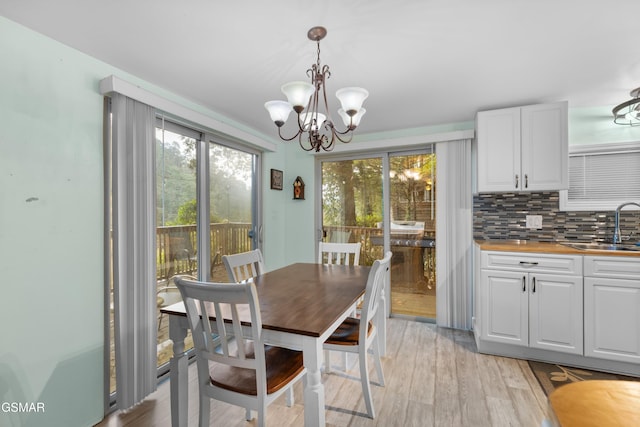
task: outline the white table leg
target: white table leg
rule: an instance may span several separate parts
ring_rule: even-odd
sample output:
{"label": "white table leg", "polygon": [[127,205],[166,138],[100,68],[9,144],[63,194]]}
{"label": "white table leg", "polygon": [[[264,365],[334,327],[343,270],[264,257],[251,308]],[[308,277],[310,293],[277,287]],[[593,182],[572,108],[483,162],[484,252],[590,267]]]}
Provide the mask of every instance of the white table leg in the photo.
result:
{"label": "white table leg", "polygon": [[184,350],[184,343],[187,333],[187,329],[181,324],[187,319],[169,315],[169,334],[170,338],[173,342],[173,356],[170,360],[170,387],[171,417],[172,427],[186,427],[188,418],[188,358]]}
{"label": "white table leg", "polygon": [[305,387],[304,392],[304,427],[321,426],[325,426],[325,408],[324,387],[321,376],[321,368],[323,361],[323,357],[322,342],[317,338],[304,336],[303,339],[303,363],[307,370]]}

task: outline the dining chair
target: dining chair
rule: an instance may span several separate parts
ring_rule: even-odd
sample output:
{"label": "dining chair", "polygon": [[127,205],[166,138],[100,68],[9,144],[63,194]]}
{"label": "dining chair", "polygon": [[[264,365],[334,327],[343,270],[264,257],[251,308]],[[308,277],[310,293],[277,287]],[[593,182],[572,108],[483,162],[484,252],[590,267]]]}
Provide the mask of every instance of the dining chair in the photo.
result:
{"label": "dining chair", "polygon": [[229,280],[233,283],[242,283],[265,272],[265,268],[263,256],[259,248],[251,251],[235,254],[223,255],[222,259],[228,274]]}
{"label": "dining chair", "polygon": [[[262,253],[260,249],[256,249],[251,251],[235,254],[224,255],[222,259],[228,274],[230,283],[245,283],[251,281],[251,279],[265,272],[266,270]],[[294,399],[293,388],[287,390],[286,401],[287,406],[291,407],[294,403]]]}
{"label": "dining chair", "polygon": [[361,243],[345,243],[319,242],[318,263],[325,264],[359,265],[360,252],[361,248]]}
{"label": "dining chair", "polygon": [[339,351],[358,354],[360,376],[367,413],[372,418],[376,417],[371,394],[367,358],[369,349],[373,353],[379,384],[384,387],[384,376],[380,359],[381,349],[378,331],[378,319],[384,315],[384,307],[381,307],[381,296],[388,274],[392,252],[388,251],[383,259],[375,261],[370,270],[366,286],[363,305],[360,318],[348,317],[326,341],[324,345],[324,350]]}
{"label": "dining chair", "polygon": [[[360,252],[361,248],[361,243],[347,243],[325,242],[319,242],[318,263],[323,264],[330,264],[359,265]],[[330,353],[327,349],[325,352],[325,370],[327,373],[331,372],[330,357]],[[359,311],[357,307],[361,305],[363,299],[359,299],[351,316],[356,317]],[[345,371],[347,367],[347,360],[346,353],[343,354],[342,360]]]}
{"label": "dining chair", "polygon": [[[302,352],[264,344],[261,317],[257,293],[254,282],[238,284],[201,282],[178,277],[176,283],[182,295],[194,343],[198,376],[199,398],[199,423],[200,427],[209,426],[210,410],[210,400],[214,399],[246,408],[248,421],[252,419],[252,411],[257,411],[256,425],[265,427],[266,407],[291,387],[294,383],[305,375]],[[243,327],[239,314],[248,311],[251,324]],[[220,344],[214,343],[213,335],[217,336]],[[215,332],[211,327],[215,322]]]}

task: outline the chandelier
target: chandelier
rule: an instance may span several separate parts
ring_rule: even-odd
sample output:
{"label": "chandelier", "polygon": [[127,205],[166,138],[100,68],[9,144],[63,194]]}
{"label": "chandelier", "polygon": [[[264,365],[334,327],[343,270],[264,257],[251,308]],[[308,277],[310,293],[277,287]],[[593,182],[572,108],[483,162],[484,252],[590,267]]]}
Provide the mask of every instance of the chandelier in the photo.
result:
{"label": "chandelier", "polygon": [[640,88],[635,88],[630,93],[631,99],[620,104],[613,108],[612,112],[614,116],[614,124],[634,126],[640,125]]}
{"label": "chandelier", "polygon": [[[348,87],[340,89],[335,93],[341,104],[341,108],[337,111],[344,123],[346,130],[340,131],[336,128],[329,112],[325,82],[330,76],[329,66],[320,64],[320,41],[326,36],[327,31],[324,27],[318,26],[310,29],[307,34],[308,38],[317,43],[317,62],[307,70],[307,76],[311,78],[311,83],[300,81],[291,82],[281,86],[281,91],[286,95],[288,102],[279,100],[266,102],[265,106],[277,127],[280,138],[286,142],[298,138],[300,146],[307,151],[332,151],[336,139],[344,143],[350,142],[353,136],[353,132],[359,124],[362,117],[366,111],[362,106],[363,101],[368,97],[368,91],[358,87]],[[282,136],[282,128],[292,110],[296,112],[298,125],[297,133],[289,138]]]}

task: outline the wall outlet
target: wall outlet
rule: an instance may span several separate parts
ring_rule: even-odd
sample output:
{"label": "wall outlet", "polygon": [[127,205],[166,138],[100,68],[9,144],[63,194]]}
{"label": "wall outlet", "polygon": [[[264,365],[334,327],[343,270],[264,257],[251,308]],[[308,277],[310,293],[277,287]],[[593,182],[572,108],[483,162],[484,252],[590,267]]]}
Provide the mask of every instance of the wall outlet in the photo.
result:
{"label": "wall outlet", "polygon": [[526,218],[526,228],[529,229],[541,229],[542,227],[542,216],[540,215],[527,215]]}

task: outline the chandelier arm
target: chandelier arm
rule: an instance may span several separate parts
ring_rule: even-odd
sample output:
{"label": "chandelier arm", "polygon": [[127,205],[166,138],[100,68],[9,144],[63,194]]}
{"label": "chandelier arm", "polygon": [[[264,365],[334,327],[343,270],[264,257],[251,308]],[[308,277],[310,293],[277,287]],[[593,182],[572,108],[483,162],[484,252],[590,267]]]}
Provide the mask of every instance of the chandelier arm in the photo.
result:
{"label": "chandelier arm", "polygon": [[328,143],[327,145],[323,144],[322,147],[325,151],[331,151],[335,141],[336,135],[336,134],[332,125],[331,128],[331,140],[329,140],[325,135],[325,141],[329,142]]}
{"label": "chandelier arm", "polygon": [[303,132],[299,131],[294,135],[290,138],[284,137],[282,134],[282,127],[278,127],[278,133],[280,138],[284,141],[291,141],[297,137],[299,137],[302,133]]}
{"label": "chandelier arm", "polygon": [[300,147],[305,151],[312,151],[314,148],[312,144],[311,145],[311,141],[310,136],[308,140],[310,146],[308,148],[303,145],[302,137],[302,133],[300,133],[298,138]]}
{"label": "chandelier arm", "polygon": [[[337,139],[343,143],[348,143],[352,141],[353,137],[353,132],[351,132],[348,130],[344,132],[333,131]],[[344,139],[340,136],[343,135],[349,135],[349,137]]]}

